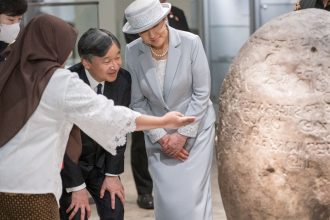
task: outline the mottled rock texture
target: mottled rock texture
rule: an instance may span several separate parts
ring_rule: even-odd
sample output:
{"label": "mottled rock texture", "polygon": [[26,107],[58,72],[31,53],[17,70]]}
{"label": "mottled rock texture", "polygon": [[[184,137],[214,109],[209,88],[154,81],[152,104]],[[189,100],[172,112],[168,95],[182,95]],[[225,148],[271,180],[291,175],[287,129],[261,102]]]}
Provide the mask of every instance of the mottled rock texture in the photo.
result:
{"label": "mottled rock texture", "polygon": [[240,51],[235,59],[223,84],[220,94],[220,117],[217,152],[220,190],[228,220],[271,220],[275,219],[292,220],[330,220],[330,13],[324,10],[308,9],[287,14],[271,21],[256,31]]}

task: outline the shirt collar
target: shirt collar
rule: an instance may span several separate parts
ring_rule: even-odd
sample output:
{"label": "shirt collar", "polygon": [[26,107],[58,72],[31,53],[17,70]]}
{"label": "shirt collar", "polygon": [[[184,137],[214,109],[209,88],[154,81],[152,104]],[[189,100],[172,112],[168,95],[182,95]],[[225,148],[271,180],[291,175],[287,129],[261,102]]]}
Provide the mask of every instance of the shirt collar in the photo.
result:
{"label": "shirt collar", "polygon": [[89,71],[86,69],[85,68],[86,75],[91,87],[94,91],[97,91],[97,85],[100,83],[102,84],[102,91],[103,89],[102,93],[104,90],[104,83],[106,82],[102,81],[102,82],[99,82],[93,78]]}

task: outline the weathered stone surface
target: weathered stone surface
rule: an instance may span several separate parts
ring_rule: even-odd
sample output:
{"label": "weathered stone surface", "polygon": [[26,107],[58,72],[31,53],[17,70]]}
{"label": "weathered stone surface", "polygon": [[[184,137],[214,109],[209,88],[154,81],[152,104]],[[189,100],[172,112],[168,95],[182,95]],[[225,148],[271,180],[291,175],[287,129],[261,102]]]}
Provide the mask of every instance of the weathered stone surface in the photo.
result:
{"label": "weathered stone surface", "polygon": [[271,21],[258,30],[243,47],[233,63],[221,89],[220,100],[220,117],[217,152],[220,189],[228,220],[270,220],[274,219],[293,220],[321,220],[330,219],[330,13],[324,10],[310,9],[290,13]]}

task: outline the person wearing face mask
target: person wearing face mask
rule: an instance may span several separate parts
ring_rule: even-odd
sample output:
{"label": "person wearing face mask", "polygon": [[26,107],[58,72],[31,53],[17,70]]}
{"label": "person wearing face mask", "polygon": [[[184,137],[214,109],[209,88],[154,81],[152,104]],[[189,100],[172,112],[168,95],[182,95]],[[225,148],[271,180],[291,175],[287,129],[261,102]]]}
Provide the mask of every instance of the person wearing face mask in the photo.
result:
{"label": "person wearing face mask", "polygon": [[[8,45],[14,42],[20,30],[20,22],[24,13],[26,12],[27,8],[27,1],[25,0],[0,0],[0,55],[6,49]],[[0,61],[2,61],[4,57],[0,56]]]}

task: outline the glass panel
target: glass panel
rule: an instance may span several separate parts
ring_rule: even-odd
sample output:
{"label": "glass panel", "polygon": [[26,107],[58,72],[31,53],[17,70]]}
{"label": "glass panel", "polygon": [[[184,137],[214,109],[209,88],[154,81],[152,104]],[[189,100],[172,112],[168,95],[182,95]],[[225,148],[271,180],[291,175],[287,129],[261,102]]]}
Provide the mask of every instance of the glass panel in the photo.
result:
{"label": "glass panel", "polygon": [[218,101],[218,96],[220,91],[221,85],[225,77],[228,72],[231,62],[226,62],[216,61],[218,62],[213,61],[212,63],[211,61],[211,69],[213,73],[217,73],[216,74],[212,74],[211,79],[212,80],[211,83],[212,88],[211,93],[211,100],[215,103],[219,102]]}
{"label": "glass panel", "polygon": [[249,36],[249,26],[217,26],[211,28],[210,40],[212,47],[210,48],[211,54],[211,80],[212,78],[211,87],[211,99],[215,106],[216,110],[218,110],[218,100],[220,88],[223,81],[229,69],[231,63],[243,44],[245,43]]}
{"label": "glass panel", "polygon": [[208,50],[209,54],[211,74],[211,98],[217,110],[219,91],[224,78],[228,71],[229,66],[241,47],[249,37],[250,32],[249,19],[250,21],[249,12],[249,1],[245,0],[233,0],[229,1],[209,0],[209,9],[208,18],[209,22],[208,27],[208,34],[209,46]]}
{"label": "glass panel", "polygon": [[211,60],[218,60],[222,58],[223,57],[231,57],[231,58],[235,57],[238,52],[243,45],[249,37],[249,26],[215,26],[217,27],[212,27],[210,33],[210,42],[212,46],[210,49],[211,53]]}
{"label": "glass panel", "polygon": [[216,25],[243,25],[248,26],[249,24],[249,1],[247,0],[232,0],[228,1],[216,0],[210,0],[210,6],[209,10],[210,12],[209,17],[211,26]]}
{"label": "glass panel", "polygon": [[260,13],[260,20],[261,25],[265,24],[266,23],[272,19],[276,17],[287,13],[293,11],[294,5],[295,4],[289,3],[261,3],[263,4],[259,7],[261,8]]}
{"label": "glass panel", "polygon": [[[42,13],[47,13],[58,17],[66,21],[72,25],[78,30],[79,34],[78,39],[79,39],[82,33],[93,27],[97,28],[99,27],[98,16],[98,1],[82,2],[75,2],[61,1],[57,0],[56,2],[51,0],[43,1],[37,0],[29,4],[28,10],[24,17],[24,25],[35,16]],[[66,65],[70,66],[80,61],[76,46],[71,57],[67,62]]]}

